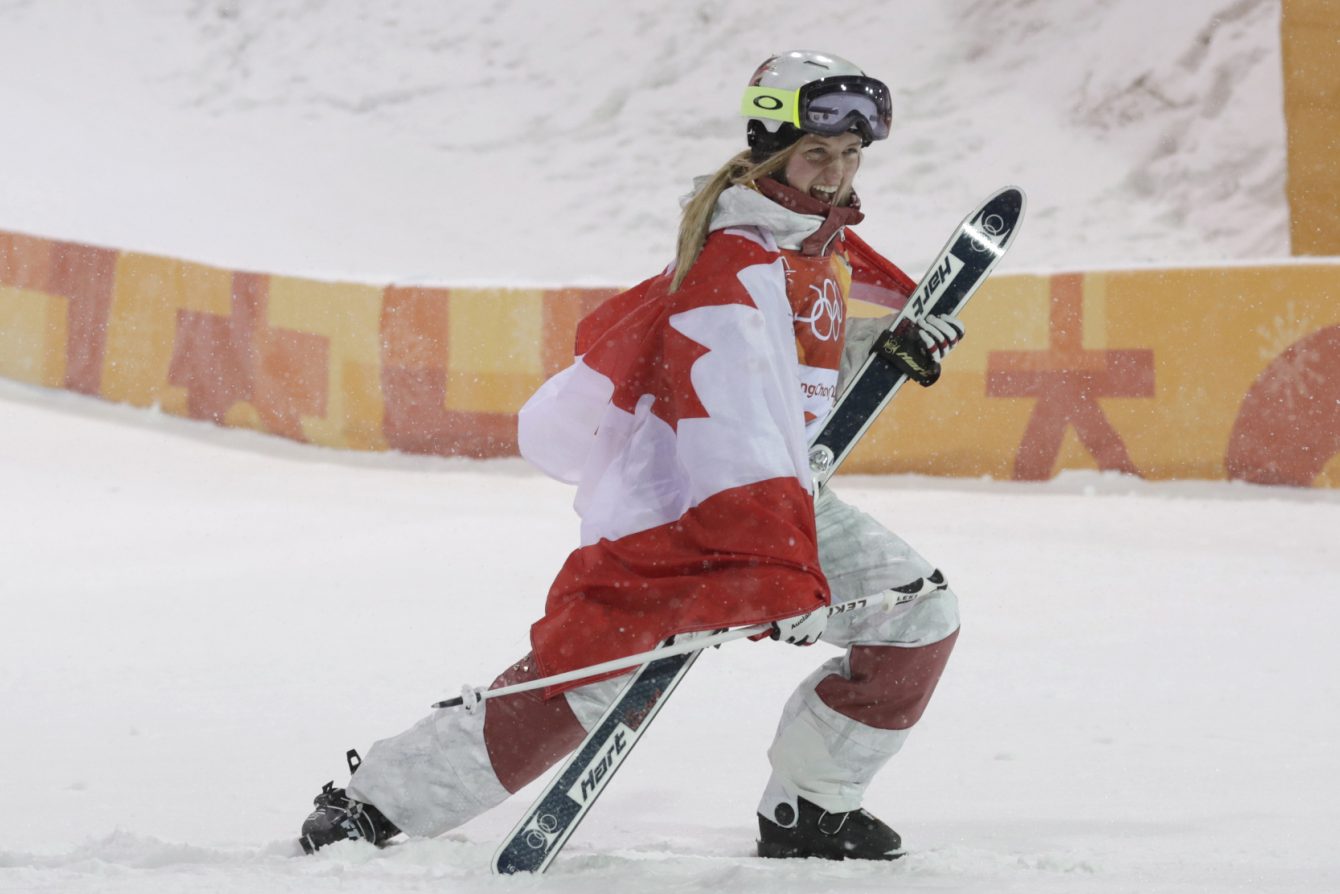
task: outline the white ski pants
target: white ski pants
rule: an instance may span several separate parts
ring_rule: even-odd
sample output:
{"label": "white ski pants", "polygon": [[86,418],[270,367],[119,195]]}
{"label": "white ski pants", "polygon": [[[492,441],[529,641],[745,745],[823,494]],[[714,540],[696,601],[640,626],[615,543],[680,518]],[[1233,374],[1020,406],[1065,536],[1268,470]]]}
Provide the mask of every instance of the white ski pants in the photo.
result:
{"label": "white ski pants", "polygon": [[[836,603],[895,592],[865,608],[832,617],[822,640],[845,649],[844,655],[827,661],[801,683],[786,704],[769,756],[773,770],[758,811],[787,826],[794,822],[798,797],[831,812],[855,810],[875,773],[899,750],[932,694],[956,637],[959,622],[955,596],[929,564],[896,535],[825,489],[815,504],[821,559]],[[535,692],[486,701],[472,714],[458,708],[438,710],[401,734],[376,742],[347,788],[351,797],[376,806],[405,833],[422,836],[438,836],[496,805],[575,749],[623,684],[622,678],[577,688],[547,702]],[[524,658],[498,678],[501,685],[535,676]]]}

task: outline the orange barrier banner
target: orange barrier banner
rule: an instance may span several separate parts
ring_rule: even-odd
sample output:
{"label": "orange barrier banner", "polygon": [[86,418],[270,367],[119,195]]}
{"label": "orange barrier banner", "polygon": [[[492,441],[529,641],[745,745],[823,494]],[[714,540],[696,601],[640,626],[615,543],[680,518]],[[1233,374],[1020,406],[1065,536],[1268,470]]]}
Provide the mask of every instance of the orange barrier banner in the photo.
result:
{"label": "orange barrier banner", "polygon": [[1340,194],[1340,167],[1336,163],[1336,134],[1340,132],[1340,65],[1337,61],[1337,47],[1340,43],[1340,0],[1283,0],[1281,7],[1281,42],[1283,85],[1283,109],[1287,125],[1288,197],[1290,212],[1290,237],[1293,255],[1340,255],[1340,206],[1335,197]]}
{"label": "orange barrier banner", "polygon": [[[334,447],[482,457],[515,455],[515,412],[539,383],[568,363],[575,322],[612,293],[611,289],[454,289],[338,283],[226,270],[188,262],[0,232],[0,376]],[[1317,263],[1221,268],[996,276],[964,311],[969,333],[933,389],[906,388],[852,455],[845,470],[1040,480],[1066,469],[1114,470],[1153,479],[1194,478],[1340,487],[1340,264]]]}
{"label": "orange barrier banner", "polygon": [[1109,469],[1153,479],[1234,479],[1273,484],[1340,486],[1340,264],[1293,265],[995,277],[967,309],[968,338],[953,354],[939,383],[923,393],[902,394],[854,457],[853,469],[1036,480],[1049,478],[1062,469]]}

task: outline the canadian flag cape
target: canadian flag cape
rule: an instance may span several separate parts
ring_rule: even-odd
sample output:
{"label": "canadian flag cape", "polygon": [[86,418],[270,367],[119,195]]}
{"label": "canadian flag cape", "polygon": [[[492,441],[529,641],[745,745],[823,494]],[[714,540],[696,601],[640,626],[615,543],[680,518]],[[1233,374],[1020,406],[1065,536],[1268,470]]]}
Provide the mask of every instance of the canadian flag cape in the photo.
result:
{"label": "canadian flag cape", "polygon": [[[568,557],[549,590],[544,616],[531,629],[533,656],[542,675],[560,673],[653,648],[673,634],[761,623],[808,612],[829,603],[829,588],[819,564],[794,327],[781,253],[765,229],[737,228],[713,232],[683,285],[671,294],[668,271],[610,299],[579,323],[573,364],[547,381],[520,411],[518,431],[521,454],[547,474],[578,486],[575,507],[581,518],[581,545]],[[888,283],[890,263],[860,263],[869,249],[859,242],[852,273],[863,289],[908,294],[909,282]]]}

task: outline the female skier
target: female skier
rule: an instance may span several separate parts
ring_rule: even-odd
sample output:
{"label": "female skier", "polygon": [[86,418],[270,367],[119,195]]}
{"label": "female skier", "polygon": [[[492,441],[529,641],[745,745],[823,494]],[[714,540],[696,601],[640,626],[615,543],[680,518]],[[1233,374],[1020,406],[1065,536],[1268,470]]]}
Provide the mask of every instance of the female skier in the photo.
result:
{"label": "female skier", "polygon": [[[839,56],[795,50],[770,58],[756,70],[742,99],[749,147],[699,183],[684,207],[675,262],[662,273],[609,300],[579,324],[574,364],[545,383],[519,413],[521,453],[547,473],[576,485],[582,544],[562,566],[531,634],[532,652],[497,678],[495,688],[649,650],[676,633],[772,623],[773,638],[805,646],[821,639],[846,650],[807,677],[788,700],[768,754],[773,771],[757,808],[759,856],[892,859],[902,855],[900,836],[860,806],[872,777],[900,748],[930,699],[958,634],[957,600],[938,570],[880,524],[812,482],[806,445],[833,407],[840,385],[887,321],[846,318],[849,296],[896,305],[915,285],[845,228],[863,219],[853,184],[865,147],[889,135],[892,108],[888,88]],[[327,784],[300,833],[307,852],[338,840],[363,838],[378,845],[394,835],[436,836],[495,806],[575,748],[619,690],[617,676],[487,700],[476,710],[440,709],[401,734],[376,743],[343,790]],[[965,331],[953,317],[929,317],[911,331],[906,344],[934,369]],[[827,605],[875,596],[868,608],[828,616]]]}

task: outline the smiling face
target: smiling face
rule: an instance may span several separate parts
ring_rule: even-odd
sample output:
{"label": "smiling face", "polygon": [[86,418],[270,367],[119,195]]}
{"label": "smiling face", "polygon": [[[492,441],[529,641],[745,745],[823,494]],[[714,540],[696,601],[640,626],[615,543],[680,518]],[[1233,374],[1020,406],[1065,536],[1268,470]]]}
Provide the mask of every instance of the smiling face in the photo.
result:
{"label": "smiling face", "polygon": [[854,177],[860,165],[862,156],[862,138],[853,132],[829,137],[807,134],[797,144],[784,169],[785,181],[792,187],[829,204],[844,204],[851,193]]}

